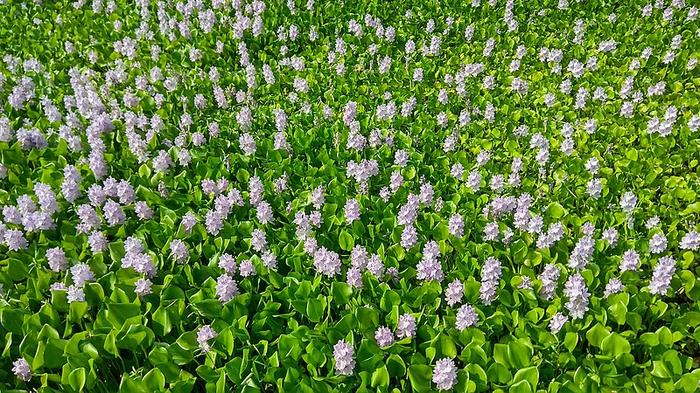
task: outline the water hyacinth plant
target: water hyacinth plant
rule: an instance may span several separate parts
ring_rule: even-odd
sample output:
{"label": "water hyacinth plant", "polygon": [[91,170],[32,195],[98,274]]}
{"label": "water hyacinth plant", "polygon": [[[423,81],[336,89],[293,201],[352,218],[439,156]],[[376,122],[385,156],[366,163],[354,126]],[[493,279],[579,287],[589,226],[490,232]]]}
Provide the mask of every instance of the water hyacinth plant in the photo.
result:
{"label": "water hyacinth plant", "polygon": [[690,0],[401,1],[137,0],[0,1],[0,392],[507,392],[696,392],[700,385],[700,141],[700,5]]}

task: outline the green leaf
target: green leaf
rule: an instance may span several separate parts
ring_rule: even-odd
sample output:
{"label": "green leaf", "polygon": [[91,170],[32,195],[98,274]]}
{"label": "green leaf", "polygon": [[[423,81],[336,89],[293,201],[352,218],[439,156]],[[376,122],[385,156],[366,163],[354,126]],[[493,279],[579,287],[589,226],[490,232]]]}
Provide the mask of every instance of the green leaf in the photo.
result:
{"label": "green leaf", "polygon": [[539,379],[539,372],[538,367],[529,367],[518,370],[515,375],[513,381],[515,383],[522,381],[527,381],[531,387],[536,387],[538,383]]}
{"label": "green leaf", "polygon": [[508,352],[508,345],[498,343],[494,345],[494,350],[493,357],[496,362],[508,368],[510,367],[510,364]]}
{"label": "green leaf", "polygon": [[430,366],[424,365],[411,365],[408,369],[408,374],[412,389],[416,392],[425,392],[430,391],[431,387],[432,370]]}
{"label": "green leaf", "polygon": [[80,367],[75,369],[70,373],[68,377],[68,381],[70,385],[74,390],[78,391],[82,391],[85,385],[86,381],[86,372],[84,368]]}
{"label": "green leaf", "polygon": [[207,299],[192,303],[193,308],[202,316],[211,318],[215,318],[221,315],[222,306],[221,302],[217,299]]}
{"label": "green leaf", "polygon": [[279,343],[279,347],[280,355],[283,359],[286,358],[290,358],[296,361],[299,359],[302,353],[301,341],[293,335],[288,334],[280,336]]}
{"label": "green leaf", "polygon": [[601,347],[603,354],[611,356],[616,356],[625,353],[630,353],[631,347],[629,343],[625,338],[620,335],[616,333],[612,333],[601,341]]}
{"label": "green leaf", "polygon": [[360,370],[369,371],[375,371],[377,363],[381,362],[383,358],[383,352],[378,346],[374,340],[362,339],[359,347],[357,353],[357,360],[358,366]]}
{"label": "green leaf", "polygon": [[143,377],[143,381],[145,385],[149,390],[154,392],[163,390],[165,386],[165,378],[162,372],[156,368],[152,369]]}
{"label": "green leaf", "polygon": [[513,341],[508,344],[508,348],[509,358],[511,360],[511,364],[516,368],[521,368],[527,366],[531,363],[532,357],[532,348],[518,341]]}
{"label": "green leaf", "polygon": [[389,373],[392,377],[403,377],[406,372],[406,367],[404,362],[402,358],[396,354],[391,354],[388,358],[386,362],[386,366]]}
{"label": "green leaf", "polygon": [[331,291],[333,298],[333,304],[346,304],[352,297],[353,291],[351,286],[347,283],[338,281],[334,281],[331,285]]}
{"label": "green leaf", "polygon": [[651,363],[653,363],[653,367],[651,373],[651,375],[664,379],[672,377],[672,373],[668,370],[667,366],[665,365],[663,361],[658,361],[656,360]]}
{"label": "green leaf", "polygon": [[76,301],[71,303],[70,302],[69,311],[69,319],[71,322],[78,323],[82,318],[86,317],[87,309],[88,311],[88,306],[87,302],[81,301]]}
{"label": "green leaf", "polygon": [[361,329],[374,331],[379,325],[379,316],[377,310],[371,308],[365,307],[359,307],[356,311],[359,324]]}
{"label": "green leaf", "polygon": [[338,241],[339,241],[340,248],[345,251],[350,251],[353,249],[354,245],[354,240],[353,236],[344,229],[340,231],[340,233]]}
{"label": "green leaf", "polygon": [[565,334],[564,345],[569,351],[569,352],[573,352],[578,342],[579,337],[578,333],[573,332],[569,332]]}
{"label": "green leaf", "polygon": [[600,347],[603,340],[611,334],[602,324],[598,323],[590,329],[588,331],[586,334],[586,338],[590,344],[596,347]]}
{"label": "green leaf", "polygon": [[107,306],[107,319],[112,323],[114,327],[120,327],[124,324],[127,319],[139,316],[141,315],[141,310],[140,305],[136,304],[128,303],[108,303]]}
{"label": "green leaf", "polygon": [[308,317],[310,321],[315,322],[319,322],[323,316],[325,305],[325,303],[319,300],[314,298],[310,298],[307,302],[307,306],[306,311]]}
{"label": "green leaf", "polygon": [[389,375],[386,365],[376,369],[372,374],[371,381],[371,385],[373,388],[380,387],[387,387],[389,384]]}
{"label": "green leaf", "polygon": [[21,281],[26,279],[29,275],[29,271],[26,263],[18,259],[10,258],[8,261],[7,271],[10,277],[14,281]]}
{"label": "green leaf", "polygon": [[439,341],[440,345],[440,352],[442,353],[442,357],[446,357],[453,358],[457,356],[457,349],[451,337],[441,332]]}
{"label": "green leaf", "polygon": [[398,306],[401,302],[401,298],[399,294],[392,290],[385,291],[380,300],[380,306],[381,310],[385,312],[389,312],[394,306]]}
{"label": "green leaf", "polygon": [[509,372],[508,367],[498,363],[492,363],[489,367],[487,371],[488,379],[495,381],[501,384],[505,384],[511,381],[513,375]]}
{"label": "green leaf", "polygon": [[548,205],[548,206],[546,210],[546,214],[550,217],[554,219],[558,219],[562,217],[567,213],[561,204],[557,202],[553,202]]}
{"label": "green leaf", "polygon": [[609,309],[609,314],[612,315],[616,322],[620,325],[624,325],[626,321],[627,307],[622,301],[618,301],[611,305]]}
{"label": "green leaf", "polygon": [[510,386],[508,392],[511,393],[533,393],[534,391],[533,387],[531,386],[529,382],[525,380],[520,380],[522,381],[515,383]]}

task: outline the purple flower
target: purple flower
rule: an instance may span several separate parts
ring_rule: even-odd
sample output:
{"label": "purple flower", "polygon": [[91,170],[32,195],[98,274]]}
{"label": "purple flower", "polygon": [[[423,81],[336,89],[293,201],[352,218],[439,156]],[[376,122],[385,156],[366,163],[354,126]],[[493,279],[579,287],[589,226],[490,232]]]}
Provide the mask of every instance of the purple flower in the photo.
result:
{"label": "purple flower", "polygon": [[83,287],[85,282],[95,280],[94,275],[90,268],[86,263],[80,263],[72,266],[70,270],[73,282],[76,287]]}
{"label": "purple flower", "polygon": [[422,281],[429,281],[434,280],[440,282],[443,280],[443,272],[441,264],[438,258],[440,255],[438,244],[434,240],[430,240],[423,248],[423,256],[417,267],[417,278]]}
{"label": "purple flower", "polygon": [[121,207],[118,203],[111,200],[108,200],[103,207],[103,213],[108,225],[113,226],[122,224],[126,221],[126,217]]}
{"label": "purple flower", "polygon": [[420,188],[420,192],[419,196],[420,202],[427,206],[431,204],[434,196],[434,191],[432,185],[429,183],[423,183]]}
{"label": "purple flower", "polygon": [[346,282],[351,286],[355,288],[363,288],[362,275],[362,271],[357,267],[354,266],[347,270],[346,277]]}
{"label": "purple flower", "polygon": [[473,307],[468,304],[464,304],[459,308],[456,316],[456,320],[455,324],[456,328],[462,331],[469,327],[476,326],[478,319],[478,317]]}
{"label": "purple flower", "polygon": [[404,150],[400,149],[395,152],[394,159],[394,164],[400,167],[404,167],[408,164],[409,154]]}
{"label": "purple flower", "polygon": [[464,288],[463,283],[459,280],[455,279],[454,281],[449,284],[445,292],[445,297],[447,302],[450,307],[458,303],[462,300],[464,293]]}
{"label": "purple flower", "polygon": [[138,201],[135,205],[135,212],[137,216],[140,220],[147,220],[152,218],[153,216],[153,212],[146,202],[142,201]]}
{"label": "purple flower", "polygon": [[633,192],[629,191],[624,194],[623,195],[620,202],[620,205],[623,211],[627,213],[631,213],[634,209],[637,203],[637,198],[634,194]]}
{"label": "purple flower", "polygon": [[264,200],[257,204],[256,209],[256,216],[260,223],[264,225],[272,221],[273,217],[273,212],[271,207],[269,203]]}
{"label": "purple flower", "polygon": [[493,257],[486,258],[487,259],[482,267],[481,277],[480,298],[485,305],[490,305],[497,297],[497,292],[498,286],[502,273],[502,267],[500,261]]}
{"label": "purple flower", "polygon": [[135,199],[135,192],[132,186],[125,180],[121,180],[117,186],[117,195],[120,204],[125,205],[133,203]]}
{"label": "purple flower", "polygon": [[18,378],[26,382],[30,381],[32,377],[32,372],[30,367],[27,361],[23,358],[20,358],[13,362],[13,366],[12,371]]}
{"label": "purple flower", "polygon": [[463,176],[464,172],[464,169],[462,164],[460,163],[456,163],[452,165],[450,172],[452,176],[459,180],[461,180]]}
{"label": "purple flower", "polygon": [[64,180],[61,187],[62,192],[67,202],[73,203],[80,195],[80,189],[81,177],[79,171],[75,167],[71,165],[67,165],[64,169]]}
{"label": "purple flower", "polygon": [[616,244],[619,236],[618,231],[614,228],[610,228],[606,230],[605,230],[602,235],[602,239],[606,241],[613,248]]}
{"label": "purple flower", "polygon": [[454,363],[450,358],[444,358],[437,361],[433,369],[432,382],[436,384],[438,390],[449,390],[453,388],[457,381],[457,368]]}
{"label": "purple flower", "polygon": [[256,144],[254,139],[249,133],[245,132],[239,136],[239,144],[241,149],[246,156],[251,156],[255,154],[256,148]]}
{"label": "purple flower", "polygon": [[234,296],[238,294],[238,286],[235,280],[233,280],[229,275],[223,274],[217,279],[216,294],[220,302],[225,303],[231,300]]}
{"label": "purple flower", "polygon": [[69,303],[86,301],[85,300],[85,296],[84,291],[81,287],[74,285],[72,285],[67,288],[67,299]]}
{"label": "purple flower", "polygon": [[256,270],[253,264],[250,260],[245,260],[240,263],[239,268],[239,273],[243,278],[252,276],[256,274]]}
{"label": "purple flower", "polygon": [[498,239],[498,236],[500,232],[498,222],[494,221],[492,221],[485,226],[484,230],[483,239],[486,241],[494,241]]}
{"label": "purple flower", "polygon": [[210,351],[211,348],[208,341],[217,337],[218,335],[216,331],[212,329],[210,325],[203,325],[197,332],[197,341],[201,350],[206,353]]}
{"label": "purple flower", "polygon": [[325,202],[324,190],[322,186],[318,186],[312,191],[311,196],[311,203],[313,204],[314,208],[318,210],[322,207]]}
{"label": "purple flower", "polygon": [[662,233],[658,233],[653,235],[649,242],[649,249],[652,254],[657,254],[661,253],[665,251],[667,247],[667,241],[666,236]]}
{"label": "purple flower", "polygon": [[304,237],[303,240],[304,251],[311,256],[315,254],[318,249],[318,245],[316,239],[312,237]]}
{"label": "purple flower", "polygon": [[390,329],[385,326],[380,326],[375,332],[375,339],[377,343],[380,347],[387,347],[393,344],[395,340],[393,334]]}
{"label": "purple flower", "polygon": [[451,235],[461,238],[464,233],[464,220],[461,215],[456,213],[449,218],[448,228]]}
{"label": "purple flower", "polygon": [[251,205],[256,206],[262,201],[262,197],[264,192],[264,187],[262,182],[258,176],[252,176],[249,181],[249,197]]}
{"label": "purple flower", "polygon": [[107,248],[107,241],[106,237],[104,233],[100,231],[95,231],[90,234],[88,238],[88,243],[92,253],[94,254],[99,253],[103,251]]}
{"label": "purple flower", "polygon": [[639,264],[640,260],[639,255],[635,250],[628,250],[623,254],[620,266],[620,272],[631,271],[637,271]]}
{"label": "purple flower", "polygon": [[417,242],[417,238],[418,234],[413,224],[405,226],[402,232],[401,239],[401,246],[407,250],[413,247]]}
{"label": "purple flower", "polygon": [[98,207],[102,206],[106,200],[106,195],[103,188],[97,184],[92,184],[88,189],[88,198],[92,206]]}
{"label": "purple flower", "polygon": [[218,266],[226,272],[226,274],[231,275],[235,274],[237,267],[236,261],[234,257],[227,253],[225,253],[220,256],[218,263]]}
{"label": "purple flower", "polygon": [[608,297],[611,295],[619,293],[623,291],[624,287],[624,286],[621,281],[617,278],[611,278],[606,285],[604,292],[604,297]]}
{"label": "purple flower", "polygon": [[268,250],[269,251],[265,251],[261,257],[264,266],[269,269],[275,269],[277,266],[277,260],[276,256],[273,252]]}
{"label": "purple flower", "polygon": [[46,250],[46,255],[50,269],[56,272],[62,271],[66,269],[68,265],[68,261],[64,252],[61,248],[57,247]]}
{"label": "purple flower", "polygon": [[579,319],[583,317],[588,309],[589,300],[590,294],[583,278],[579,273],[570,276],[565,285],[564,292],[568,299],[566,307],[573,319]]}
{"label": "purple flower", "polygon": [[467,185],[471,190],[475,192],[480,190],[481,185],[482,177],[480,173],[475,170],[469,173],[467,180]]}
{"label": "purple flower", "polygon": [[44,211],[35,211],[27,214],[23,216],[22,223],[28,233],[44,230],[52,229],[54,225],[53,221],[50,215]]}
{"label": "purple flower", "polygon": [[340,266],[341,264],[340,259],[337,253],[327,250],[324,246],[314,252],[314,266],[318,272],[328,277],[332,277],[340,272]]}
{"label": "purple flower", "polygon": [[265,234],[265,232],[257,228],[253,230],[251,241],[251,245],[256,252],[262,252],[267,249],[267,240]]}
{"label": "purple flower", "polygon": [[182,263],[186,262],[186,261],[189,256],[189,252],[186,245],[182,240],[178,239],[174,239],[170,244],[170,248],[171,254],[177,263]]}
{"label": "purple flower", "polygon": [[350,224],[355,221],[360,219],[360,207],[359,202],[355,199],[349,199],[346,203],[344,208],[346,221],[349,225]]}
{"label": "purple flower", "polygon": [[562,313],[560,312],[555,313],[549,323],[550,330],[553,334],[557,334],[561,329],[568,321],[568,317]]}
{"label": "purple flower", "polygon": [[342,340],[336,343],[333,348],[334,349],[333,353],[335,364],[335,370],[336,374],[341,375],[352,375],[354,367],[355,367],[354,352],[353,348],[346,342]]}
{"label": "purple flower", "polygon": [[186,233],[188,233],[192,232],[192,228],[197,224],[197,217],[195,217],[194,213],[190,211],[184,214],[186,215],[182,216],[182,220],[180,223],[184,229]]}
{"label": "purple flower", "polygon": [[679,244],[679,247],[684,250],[688,250],[697,251],[700,246],[700,233],[693,230],[687,233],[681,240]]}
{"label": "purple flower", "polygon": [[[207,233],[214,235],[218,234],[223,227],[224,221],[227,215],[227,213],[217,209],[218,210],[210,210],[206,213],[205,220],[205,225]],[[188,233],[189,231],[185,228]],[[185,224],[183,221],[183,226]],[[191,224],[194,225],[194,223]]]}
{"label": "purple flower", "polygon": [[45,137],[37,128],[29,129],[23,127],[22,129],[18,130],[16,134],[18,142],[19,142],[23,150],[38,149],[43,149],[49,146]]}
{"label": "purple flower", "polygon": [[649,285],[649,291],[653,294],[663,295],[667,293],[671,286],[672,277],[676,269],[676,262],[672,257],[667,256],[660,258],[654,268],[651,281]]}
{"label": "purple flower", "polygon": [[6,222],[12,224],[22,224],[22,214],[18,208],[14,206],[4,206],[2,213]]}
{"label": "purple flower", "polygon": [[397,217],[397,223],[400,225],[412,225],[417,219],[420,200],[419,197],[414,194],[410,194],[407,199],[406,205],[401,206],[399,210]]}
{"label": "purple flower", "polygon": [[360,269],[364,269],[366,266],[368,261],[368,257],[366,249],[360,245],[356,245],[351,252],[351,265]]}
{"label": "purple flower", "polygon": [[37,207],[30,196],[25,194],[17,198],[17,206],[21,214],[24,215],[37,211]]}
{"label": "purple flower", "polygon": [[23,233],[19,230],[9,229],[4,234],[4,241],[10,251],[17,251],[22,250],[27,248],[28,244],[27,240],[25,238]]}
{"label": "purple flower", "polygon": [[392,193],[397,191],[400,188],[404,181],[404,179],[399,170],[392,172],[390,179],[389,189],[390,189]]}
{"label": "purple flower", "polygon": [[385,270],[384,264],[378,254],[373,254],[369,259],[367,263],[367,270],[375,277],[380,280],[383,275]]}
{"label": "purple flower", "polygon": [[559,278],[561,273],[559,269],[556,265],[550,263],[544,266],[544,270],[540,277],[542,284],[540,291],[541,296],[546,300],[551,300],[556,293]]}
{"label": "purple flower", "polygon": [[140,297],[142,297],[152,292],[152,283],[149,279],[145,278],[140,278],[142,279],[137,280],[135,284],[135,293]]}
{"label": "purple flower", "polygon": [[77,211],[80,222],[77,227],[78,232],[87,233],[91,231],[99,229],[101,225],[101,220],[92,206],[88,204],[83,204],[78,207]]}
{"label": "purple flower", "polygon": [[531,277],[525,276],[520,276],[521,280],[520,284],[518,286],[519,289],[524,290],[532,290],[533,286]]}
{"label": "purple flower", "polygon": [[402,338],[414,337],[416,333],[416,320],[414,316],[410,314],[402,314],[399,318],[397,326],[396,333],[397,337]]}
{"label": "purple flower", "polygon": [[151,256],[144,252],[143,245],[140,241],[130,236],[125,243],[125,247],[126,253],[121,262],[123,268],[133,268],[138,273],[146,275],[148,277],[153,277],[158,272],[153,262]]}
{"label": "purple flower", "polygon": [[594,239],[589,235],[583,237],[578,241],[570,255],[568,264],[570,268],[580,270],[584,268],[590,261],[593,255],[595,243]]}
{"label": "purple flower", "polygon": [[173,162],[171,158],[165,150],[159,150],[157,157],[152,160],[152,164],[155,171],[159,173],[165,173],[172,165],[173,167]]}

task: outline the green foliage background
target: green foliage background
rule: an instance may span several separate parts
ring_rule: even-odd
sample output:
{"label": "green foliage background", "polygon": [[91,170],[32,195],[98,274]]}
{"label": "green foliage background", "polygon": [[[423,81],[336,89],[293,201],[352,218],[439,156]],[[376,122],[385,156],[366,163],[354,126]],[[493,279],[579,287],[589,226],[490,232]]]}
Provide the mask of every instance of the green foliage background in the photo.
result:
{"label": "green foliage background", "polygon": [[[699,382],[700,318],[697,252],[681,252],[676,245],[686,230],[697,228],[700,140],[685,126],[692,113],[698,113],[699,71],[686,71],[685,63],[700,53],[696,22],[668,24],[658,11],[646,19],[638,15],[644,2],[587,1],[560,12],[553,1],[516,2],[514,12],[521,26],[518,34],[504,34],[503,5],[474,8],[466,2],[318,1],[313,12],[300,9],[294,17],[284,4],[268,1],[263,36],[245,39],[255,68],[267,62],[276,70],[281,52],[274,33],[278,25],[296,24],[302,33],[296,42],[287,42],[289,54],[304,57],[312,114],[306,114],[287,99],[295,72],[276,72],[277,84],[258,83],[253,130],[259,148],[253,158],[242,156],[238,143],[237,108],[191,111],[195,130],[204,132],[209,121],[220,123],[223,136],[191,151],[191,166],[156,175],[150,164],[139,164],[126,143],[123,123],[104,137],[110,176],[127,179],[156,213],[152,221],[129,219],[125,225],[107,229],[109,252],[91,255],[85,234],[77,234],[74,207],[62,200],[55,230],[28,235],[30,249],[18,253],[0,248],[0,280],[6,291],[0,302],[0,391],[135,392],[241,391],[246,392],[412,392],[432,392],[431,372],[436,359],[452,357],[459,367],[457,392],[696,392]],[[89,5],[76,9],[67,1],[46,1],[41,5],[10,1],[0,6],[0,52],[40,60],[51,77],[36,76],[37,90],[59,102],[70,90],[68,69],[89,64],[82,56],[66,53],[63,42],[70,39],[80,52],[96,51],[100,58],[94,68],[103,73],[117,57],[112,43],[140,25],[133,3],[120,0],[113,15],[94,14]],[[180,98],[203,90],[211,103],[212,84],[198,72],[215,64],[221,73],[220,85],[245,86],[245,70],[240,67],[231,28],[217,23],[211,35],[192,28],[192,40],[154,36],[164,53],[153,62],[145,45],[139,48],[138,63],[126,61],[130,84],[138,73],[156,66],[180,74],[181,82],[159,110],[148,95],[141,96],[143,114],[160,114],[167,126],[149,145],[150,150],[179,134]],[[448,175],[453,162],[473,169],[475,156],[485,148],[493,152],[485,170],[497,173],[516,155],[525,159],[521,190],[531,193],[547,224],[558,219],[567,227],[567,238],[550,249],[538,250],[531,235],[521,234],[509,245],[482,242],[483,210],[489,200]],[[599,240],[595,258],[582,273],[593,296],[585,319],[568,323],[559,334],[551,334],[547,323],[555,312],[564,310],[562,295],[547,303],[535,291],[517,289],[522,276],[537,276],[546,262],[564,266],[575,243],[574,229],[586,222],[619,229],[621,240],[614,249]],[[22,151],[18,143],[0,143],[0,160],[8,169],[8,177],[1,181],[0,204],[10,204],[40,181],[60,190],[64,165],[77,165],[86,181],[95,181],[90,171],[54,132],[37,104],[16,112],[4,100],[4,111],[16,129],[27,121],[49,135],[49,149]],[[444,288],[436,282],[421,284],[414,278],[421,247],[403,250],[395,214],[410,192],[417,192],[419,177],[430,180],[445,204],[440,213],[423,209],[418,219],[419,245],[433,238],[439,243],[447,283],[457,278],[465,282],[465,300],[477,309],[479,325],[461,332],[454,328],[455,312],[444,303]],[[295,211],[309,205],[309,192],[320,184],[327,190],[322,227],[315,232],[319,244],[340,253],[345,271],[352,246],[361,244],[401,272],[398,280],[383,282],[365,275],[363,289],[352,289],[340,276],[330,280],[317,274],[294,233],[293,214],[285,211],[289,200]],[[498,110],[494,126],[479,118],[462,131],[457,150],[446,154],[440,146],[452,130],[438,127],[434,114],[444,109],[435,100],[446,74],[466,63],[482,61],[483,40],[494,36],[497,44],[486,71],[500,82],[493,91],[481,90],[481,78],[467,81],[473,108],[491,101]],[[209,236],[201,223],[187,236],[179,220],[190,209],[201,216],[214,202],[198,187],[202,179],[225,177],[243,191],[254,173],[266,184],[266,199],[275,210],[275,221],[265,228],[256,222],[253,209],[236,207],[218,236]],[[575,111],[573,93],[548,109],[539,97],[557,89],[564,75],[550,75],[547,65],[537,61],[537,47],[567,48],[565,59],[590,57],[606,36],[619,41],[614,55],[598,53],[598,70],[576,81],[577,86],[605,86],[612,98],[608,104]],[[356,101],[362,130],[393,128],[396,146],[410,152],[410,164],[401,171],[407,183],[386,203],[377,194],[394,167],[392,150],[385,146],[360,153],[344,149],[348,131],[339,118],[321,120],[321,101],[339,113],[347,101]],[[646,288],[656,258],[648,257],[648,232],[641,223],[655,214],[659,216],[678,266],[668,297],[652,296]],[[85,286],[86,301],[68,304],[65,292],[48,290],[62,276],[47,269],[45,249],[62,246],[71,260],[88,262],[98,279]],[[639,103],[631,120],[619,117],[620,98],[615,94],[628,74],[628,61],[650,45],[656,52],[635,75],[640,87],[664,79],[668,91],[660,99]],[[135,271],[119,268],[126,237],[133,235],[143,239],[159,263],[153,294],[138,299],[134,292]],[[372,60],[366,49],[375,38],[368,30],[361,39],[346,33],[348,19],[361,19],[368,12],[397,29],[395,45],[380,45],[378,57],[393,56],[391,73],[364,72]],[[259,274],[240,281],[241,294],[223,306],[215,296],[218,257],[225,252],[252,258]],[[425,37],[425,21],[431,17],[442,30],[446,15],[454,16],[453,34],[442,36],[442,52],[438,57],[408,56],[413,67],[423,67],[426,77],[422,84],[412,83],[412,68],[403,65],[405,39]],[[354,180],[346,178],[346,162],[371,157],[379,162],[380,175],[370,181],[370,193],[359,196],[362,220],[346,226],[343,216],[344,201],[356,193]],[[513,138],[512,131],[522,123],[552,141],[551,171],[541,178],[527,140]],[[479,301],[480,266],[491,255],[504,264],[498,300],[488,308]],[[394,328],[402,313],[413,313],[419,322],[417,336],[379,349],[373,335],[380,324]],[[569,158],[557,151],[559,123],[594,117],[599,125],[595,136],[576,133],[576,151]],[[392,124],[375,120],[372,113],[386,90],[400,103],[415,95],[420,105],[411,119],[397,117]],[[643,254],[641,271],[622,274],[626,292],[602,298],[604,284],[617,273],[621,253],[631,247]],[[646,118],[663,114],[668,104],[684,109],[671,137],[646,134]],[[332,345],[344,338],[354,347],[357,365],[351,377],[334,375]],[[267,270],[249,248],[253,228],[263,228],[279,262],[278,270]],[[520,75],[530,83],[527,97],[511,93],[507,64],[519,44],[528,47]],[[328,69],[326,53],[334,45],[336,30],[354,50],[344,60],[348,72],[342,77]],[[602,161],[603,196],[596,200],[587,198],[585,161],[593,155]],[[273,150],[275,107],[292,114],[286,133],[294,154]],[[622,193],[629,190],[637,194],[636,228],[627,228],[627,217],[616,207]],[[208,323],[218,332],[211,352],[202,355],[196,341],[196,329]],[[172,239],[183,239],[191,249],[189,263],[179,266],[168,255]],[[37,376],[27,384],[12,375],[12,360],[25,357]],[[454,211],[466,216],[466,235],[459,240],[448,234],[447,221]],[[686,42],[671,65],[661,64],[661,55],[675,33]],[[571,26],[578,17],[590,22],[583,45],[571,44]],[[286,172],[289,176],[289,191],[274,193],[271,182]],[[453,123],[465,103],[452,99],[445,110]],[[476,43],[465,43],[462,31],[474,23]],[[190,61],[188,53],[193,46],[203,51],[200,63]],[[315,24],[321,37],[310,45],[306,32]],[[171,195],[163,199],[156,189],[163,180]],[[226,42],[223,55],[214,51],[216,39]],[[619,15],[615,24],[606,21],[610,11]],[[122,33],[112,27],[115,20],[123,21]],[[550,9],[545,17],[536,16],[539,8]],[[11,75],[3,63],[0,70],[10,81]],[[410,7],[415,17],[403,18]]]}

